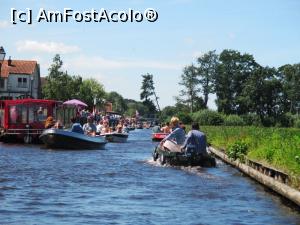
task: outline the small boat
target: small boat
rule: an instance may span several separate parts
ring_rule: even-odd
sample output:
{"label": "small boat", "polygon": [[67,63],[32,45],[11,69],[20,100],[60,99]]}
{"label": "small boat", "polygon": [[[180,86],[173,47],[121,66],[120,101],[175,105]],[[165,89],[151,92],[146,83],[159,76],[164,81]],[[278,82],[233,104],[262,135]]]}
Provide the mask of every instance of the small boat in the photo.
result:
{"label": "small boat", "polygon": [[164,139],[168,134],[166,133],[153,133],[152,136],[152,141],[160,141]]}
{"label": "small boat", "polygon": [[208,154],[206,155],[194,153],[187,153],[182,151],[179,145],[178,145],[172,141],[166,141],[163,145],[163,146],[158,145],[154,150],[152,155],[154,161],[160,160],[159,161],[161,165],[167,164],[173,166],[192,166],[211,167],[215,167],[216,163],[215,158],[212,157]]}
{"label": "small boat", "polygon": [[127,142],[128,137],[128,133],[121,133],[111,132],[113,133],[108,133],[100,135],[101,136],[105,137],[106,140],[110,142],[119,143],[123,143]]}
{"label": "small boat", "polygon": [[129,126],[127,127],[129,131],[131,131],[135,130],[135,127],[133,126]]}
{"label": "small boat", "polygon": [[78,133],[69,131],[68,130],[56,129],[51,128],[44,131],[40,136],[40,138],[47,148],[69,149],[78,149],[82,150],[91,149],[104,149],[105,145],[107,142],[103,137],[97,136],[94,137],[83,134]]}

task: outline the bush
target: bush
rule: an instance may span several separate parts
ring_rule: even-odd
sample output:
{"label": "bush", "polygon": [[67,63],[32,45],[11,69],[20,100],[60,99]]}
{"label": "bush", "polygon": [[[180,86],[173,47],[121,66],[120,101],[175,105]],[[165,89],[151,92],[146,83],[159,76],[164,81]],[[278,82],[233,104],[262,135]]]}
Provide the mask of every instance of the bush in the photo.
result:
{"label": "bush", "polygon": [[224,121],[222,115],[219,113],[218,112],[206,109],[207,110],[204,110],[193,113],[192,118],[195,122],[197,122],[201,125],[219,125],[223,124]]}
{"label": "bush", "polygon": [[242,161],[244,161],[244,158],[246,154],[247,156],[248,147],[246,143],[238,140],[228,147],[227,152],[228,156],[234,160],[239,159]]}
{"label": "bush", "polygon": [[227,115],[226,117],[225,115],[224,121],[224,125],[227,126],[242,126],[246,125],[246,124],[242,118],[240,116],[236,115]]}
{"label": "bush", "polygon": [[176,115],[179,119],[181,121],[185,124],[191,124],[192,120],[192,116],[191,118],[190,114],[181,112],[179,113],[176,114]]}
{"label": "bush", "polygon": [[294,127],[296,128],[300,128],[300,119],[296,119],[294,123]]}
{"label": "bush", "polygon": [[282,115],[278,118],[276,126],[281,127],[293,127],[294,123],[294,119],[295,120],[292,114],[291,113],[287,113]]}
{"label": "bush", "polygon": [[241,115],[241,117],[243,120],[244,121],[245,125],[252,126],[262,126],[262,124],[259,116],[255,114],[252,113],[250,114]]}

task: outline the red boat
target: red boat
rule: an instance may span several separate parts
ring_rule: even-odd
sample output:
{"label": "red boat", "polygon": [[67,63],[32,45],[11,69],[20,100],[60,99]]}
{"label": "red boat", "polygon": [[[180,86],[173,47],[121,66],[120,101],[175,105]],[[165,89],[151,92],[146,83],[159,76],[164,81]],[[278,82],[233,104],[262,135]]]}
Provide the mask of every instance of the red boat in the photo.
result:
{"label": "red boat", "polygon": [[164,139],[168,134],[169,133],[153,133],[152,136],[152,141],[160,141]]}
{"label": "red boat", "polygon": [[0,100],[0,140],[6,142],[12,141],[14,142],[19,141],[23,141],[27,143],[38,141],[40,135],[45,129],[45,120],[50,116],[57,120],[59,119],[61,123],[65,125],[69,123],[71,117],[75,115],[76,111],[74,107],[64,106],[61,102],[53,100],[31,99],[20,99],[16,100]]}

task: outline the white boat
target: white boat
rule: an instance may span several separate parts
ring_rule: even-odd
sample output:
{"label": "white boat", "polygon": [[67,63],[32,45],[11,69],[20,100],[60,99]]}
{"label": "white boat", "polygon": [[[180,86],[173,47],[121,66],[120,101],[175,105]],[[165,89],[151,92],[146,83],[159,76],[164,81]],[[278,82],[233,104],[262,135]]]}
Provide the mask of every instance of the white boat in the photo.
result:
{"label": "white boat", "polygon": [[128,137],[128,133],[121,133],[111,132],[113,133],[108,133],[100,135],[101,136],[105,137],[106,140],[110,142],[119,143],[123,143],[127,142]]}

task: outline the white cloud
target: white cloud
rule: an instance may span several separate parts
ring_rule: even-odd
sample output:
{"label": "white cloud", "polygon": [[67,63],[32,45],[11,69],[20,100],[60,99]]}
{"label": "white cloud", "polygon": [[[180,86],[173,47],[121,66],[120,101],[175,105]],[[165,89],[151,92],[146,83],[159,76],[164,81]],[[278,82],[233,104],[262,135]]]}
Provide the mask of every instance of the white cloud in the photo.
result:
{"label": "white cloud", "polygon": [[203,52],[199,51],[196,51],[192,53],[192,57],[195,58],[197,58],[203,55]]}
{"label": "white cloud", "polygon": [[10,22],[3,20],[5,21],[0,21],[0,27],[1,29],[11,27],[12,26]]}
{"label": "white cloud", "polygon": [[185,44],[189,45],[193,45],[195,42],[195,40],[191,37],[185,37],[187,38],[183,38],[185,39],[183,40]]}
{"label": "white cloud", "polygon": [[232,32],[228,34],[229,39],[235,39],[236,37],[235,33],[232,33]]}
{"label": "white cloud", "polygon": [[73,70],[77,69],[81,71],[82,70],[88,68],[91,70],[97,71],[101,70],[110,69],[129,69],[142,68],[159,69],[176,70],[181,69],[183,65],[175,63],[156,61],[135,60],[135,59],[130,60],[118,59],[107,59],[103,57],[91,57],[81,56],[79,57],[74,59],[68,62],[65,62],[65,67],[68,68],[72,68]]}
{"label": "white cloud", "polygon": [[60,53],[64,54],[77,52],[81,50],[80,49],[78,46],[67,45],[63,43],[59,42],[41,42],[29,40],[24,40],[26,41],[21,41],[17,42],[16,47],[17,45],[17,50],[20,52],[37,52],[56,53]]}

